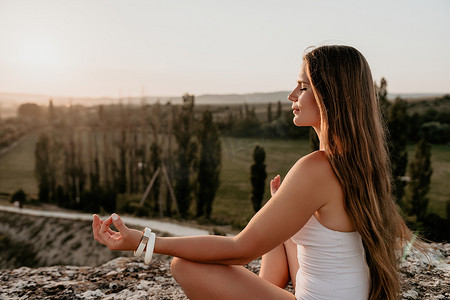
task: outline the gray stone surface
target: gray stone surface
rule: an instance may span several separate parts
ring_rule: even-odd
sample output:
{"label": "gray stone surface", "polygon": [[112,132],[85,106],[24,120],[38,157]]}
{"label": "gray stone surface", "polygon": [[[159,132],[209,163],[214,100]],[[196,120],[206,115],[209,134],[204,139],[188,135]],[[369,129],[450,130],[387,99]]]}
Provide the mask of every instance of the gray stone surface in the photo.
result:
{"label": "gray stone surface", "polygon": [[[143,264],[142,260],[132,257],[131,252],[114,252],[99,244],[92,237],[90,221],[64,219],[55,217],[36,216],[0,211],[0,235],[12,240],[8,247],[0,252],[0,300],[7,299],[187,299],[178,285],[170,274],[170,261],[167,257],[155,255],[155,259],[150,266]],[[450,244],[431,244],[429,259],[418,253],[410,253],[401,265],[402,291],[402,299],[450,299]],[[21,267],[26,263],[16,258],[25,256],[33,258],[35,268]],[[257,273],[259,269],[259,261],[254,261],[247,268]],[[23,252],[24,248],[31,251]],[[165,235],[160,231],[159,236]],[[54,266],[58,264],[66,266]]]}
{"label": "gray stone surface", "polygon": [[[0,271],[0,299],[118,299],[187,299],[182,290],[170,274],[170,260],[163,257],[156,258],[150,266],[144,264],[141,259],[130,257],[119,257],[97,267],[56,266],[36,268],[36,269],[24,267],[10,270],[5,269]],[[450,299],[450,267],[449,262],[450,244],[433,244],[429,260],[419,254],[410,254],[401,265],[402,289],[402,299]],[[254,261],[247,268],[258,273],[260,261]]]}

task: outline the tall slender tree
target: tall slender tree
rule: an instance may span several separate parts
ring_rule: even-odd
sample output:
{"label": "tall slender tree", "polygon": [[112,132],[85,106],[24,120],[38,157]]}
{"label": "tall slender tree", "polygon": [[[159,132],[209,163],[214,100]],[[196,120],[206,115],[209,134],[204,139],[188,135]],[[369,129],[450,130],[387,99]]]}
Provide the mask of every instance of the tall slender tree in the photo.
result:
{"label": "tall slender tree", "polygon": [[203,112],[201,127],[198,134],[201,151],[199,163],[198,176],[197,205],[197,217],[205,215],[210,218],[213,202],[220,182],[221,156],[221,143],[219,130],[213,120],[213,116],[209,110]]}
{"label": "tall slender tree", "polygon": [[47,134],[41,134],[36,145],[35,150],[35,174],[37,179],[38,185],[38,196],[40,201],[45,202],[49,201],[50,186],[49,161],[50,160],[49,155],[50,151],[49,138]]}
{"label": "tall slender tree", "polygon": [[375,89],[380,105],[381,110],[384,120],[388,119],[387,118],[388,110],[390,106],[390,104],[387,97],[388,92],[387,89],[387,82],[385,78],[383,76],[380,81],[380,85],[378,86],[375,81],[374,85]]}
{"label": "tall slender tree", "polygon": [[389,141],[388,139],[390,157],[392,169],[393,183],[392,181],[393,191],[393,195],[398,204],[404,209],[406,209],[402,200],[406,183],[404,179],[407,166],[407,152],[406,148],[409,122],[407,114],[407,102],[397,97],[396,99],[389,109],[388,117]]}
{"label": "tall slender tree", "polygon": [[253,157],[254,163],[251,167],[251,174],[252,194],[251,199],[255,212],[259,211],[261,207],[264,194],[265,186],[265,181],[267,177],[266,167],[265,162],[265,152],[263,147],[258,145],[254,147]]}
{"label": "tall slender tree", "polygon": [[278,101],[277,104],[277,119],[280,119],[282,116],[282,108],[281,101]]}
{"label": "tall slender tree", "polygon": [[166,181],[160,181],[165,183],[166,194],[165,201],[165,216],[172,216],[172,204],[177,204],[177,202],[172,200],[172,194],[171,190],[172,180],[174,177],[174,171],[173,150],[173,145],[172,141],[173,129],[174,120],[176,119],[176,112],[175,107],[172,106],[170,102],[166,104],[169,113],[169,117],[167,119],[166,129],[167,143],[167,149],[163,153],[163,170],[167,171],[163,175],[167,176]]}
{"label": "tall slender tree", "polygon": [[113,189],[111,176],[112,170],[112,163],[113,161],[110,156],[110,152],[111,148],[108,141],[108,127],[105,109],[101,104],[98,109],[99,120],[102,133],[102,162],[103,170],[101,178],[102,178],[103,186],[107,189]]}
{"label": "tall slender tree", "polygon": [[429,199],[427,196],[431,179],[432,172],[433,172],[431,164],[431,146],[426,140],[422,139],[416,146],[414,160],[410,164],[410,184],[409,182],[410,197],[409,202],[411,209],[411,214],[416,215],[418,221],[423,221],[426,215]]}
{"label": "tall slender tree", "polygon": [[[152,133],[153,139],[150,148],[150,173],[154,174],[161,168],[162,162],[161,155],[162,151],[162,147],[159,138],[162,119],[161,118],[161,107],[159,102],[157,102],[153,105],[152,112],[152,119],[151,123]],[[156,180],[152,189],[152,193],[153,205],[155,213],[160,213],[159,195],[161,182],[160,177],[162,176],[158,176],[155,180]]]}
{"label": "tall slender tree", "polygon": [[267,112],[267,121],[268,123],[272,122],[273,117],[272,114],[272,104],[270,103],[268,103]]}
{"label": "tall slender tree", "polygon": [[174,135],[178,145],[176,156],[175,179],[175,191],[176,199],[178,203],[178,207],[181,217],[186,218],[192,199],[193,185],[191,181],[192,174],[195,174],[197,147],[197,143],[193,136],[195,123],[194,114],[194,105],[195,97],[192,95],[186,94],[182,96],[183,104],[181,110],[179,110],[177,120],[174,124]]}

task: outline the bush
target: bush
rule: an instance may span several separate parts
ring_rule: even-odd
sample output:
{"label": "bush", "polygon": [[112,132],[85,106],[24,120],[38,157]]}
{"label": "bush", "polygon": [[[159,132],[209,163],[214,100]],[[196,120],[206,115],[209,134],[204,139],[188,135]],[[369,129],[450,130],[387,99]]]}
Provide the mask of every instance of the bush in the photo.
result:
{"label": "bush", "polygon": [[423,123],[420,129],[420,137],[426,139],[428,142],[433,143],[445,143],[450,142],[450,125],[441,123],[439,122],[433,121],[431,122]]}
{"label": "bush", "polygon": [[426,216],[423,222],[424,237],[435,242],[450,242],[450,230],[449,232],[450,224],[450,220],[448,217],[445,219],[436,214],[432,213]]}
{"label": "bush", "polygon": [[17,201],[22,204],[26,202],[26,194],[22,189],[18,189],[11,197],[11,198],[10,202],[13,203],[16,201]]}

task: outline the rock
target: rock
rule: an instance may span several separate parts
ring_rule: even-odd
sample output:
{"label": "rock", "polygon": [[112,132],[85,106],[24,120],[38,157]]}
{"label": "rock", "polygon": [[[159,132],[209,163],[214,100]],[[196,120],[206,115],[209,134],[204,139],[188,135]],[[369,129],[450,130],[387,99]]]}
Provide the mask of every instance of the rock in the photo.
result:
{"label": "rock", "polygon": [[[163,257],[155,258],[150,266],[144,264],[142,260],[132,257],[121,257],[112,260],[100,266],[96,267],[56,266],[33,269],[25,267],[10,270],[6,269],[0,270],[0,300],[7,299],[152,299],[162,300],[175,299],[183,300],[187,299],[180,287],[170,274],[170,260]],[[400,272],[402,280],[402,299],[406,300],[415,299],[450,299],[450,278],[449,265],[450,244],[433,244],[429,261],[419,253],[410,253],[401,265]],[[260,261],[255,260],[246,267],[255,273],[259,272]],[[287,289],[292,291],[291,285]]]}
{"label": "rock", "polygon": [[[155,255],[154,260],[150,266],[145,265],[142,260],[134,258],[131,252],[114,252],[92,240],[91,222],[79,221],[75,222],[68,220],[52,218],[45,218],[0,212],[0,239],[2,232],[7,238],[11,237],[10,245],[17,245],[0,255],[0,299],[95,299],[187,299],[183,292],[170,273],[170,259],[166,256]],[[402,283],[402,290],[401,294],[403,299],[450,299],[450,244],[431,244],[428,258],[420,253],[408,253],[399,267]],[[246,267],[255,273],[259,273],[260,261],[255,260]],[[16,259],[19,252],[22,258],[36,257],[25,262]],[[31,251],[23,252],[28,246]],[[287,289],[293,292],[291,284]],[[123,257],[116,258],[118,254]],[[13,236],[18,240],[12,240]],[[14,259],[8,259],[11,255]],[[29,267],[19,267],[25,265]]]}
{"label": "rock", "polygon": [[405,299],[417,299],[418,295],[419,295],[416,291],[412,290],[408,290],[410,291],[407,291],[402,294],[402,298]]}
{"label": "rock", "polygon": [[87,291],[78,296],[81,298],[79,299],[87,299],[85,300],[98,299],[103,297],[106,295],[99,289],[94,290],[96,291]]}

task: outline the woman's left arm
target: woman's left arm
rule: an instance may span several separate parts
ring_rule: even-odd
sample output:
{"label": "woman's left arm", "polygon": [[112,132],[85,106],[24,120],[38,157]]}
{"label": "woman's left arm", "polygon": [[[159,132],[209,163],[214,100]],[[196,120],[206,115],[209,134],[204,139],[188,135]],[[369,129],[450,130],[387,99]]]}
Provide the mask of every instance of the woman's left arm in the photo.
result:
{"label": "woman's left arm", "polygon": [[[260,211],[254,216],[246,227],[236,237],[208,236],[180,237],[161,237],[156,239],[154,252],[178,257],[188,260],[206,263],[235,264],[245,264],[276,247],[294,235],[309,219],[317,209],[326,204],[327,194],[328,175],[332,170],[323,153],[316,152],[301,159],[291,168],[284,181],[276,193]],[[100,225],[101,220],[96,221],[95,216],[93,224],[95,238],[103,244],[114,250],[136,250],[143,232],[133,231],[125,226],[120,218],[114,221],[110,217]],[[110,230],[109,226],[113,221],[120,234]]]}

